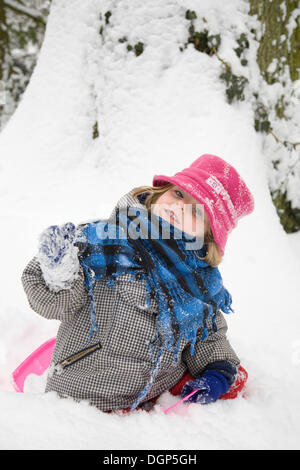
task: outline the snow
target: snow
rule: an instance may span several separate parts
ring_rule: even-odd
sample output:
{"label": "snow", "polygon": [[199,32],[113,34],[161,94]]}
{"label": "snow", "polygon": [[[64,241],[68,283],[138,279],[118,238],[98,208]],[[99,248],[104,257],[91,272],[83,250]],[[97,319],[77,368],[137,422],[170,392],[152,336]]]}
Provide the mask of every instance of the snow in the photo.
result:
{"label": "snow", "polygon": [[[35,70],[18,108],[0,135],[0,213],[2,257],[0,271],[0,326],[2,334],[0,341],[0,448],[7,449],[277,449],[299,448],[300,416],[299,394],[300,372],[299,265],[300,233],[287,235],[281,226],[270,196],[271,158],[280,155],[281,148],[271,136],[265,137],[253,129],[253,107],[250,90],[258,89],[269,104],[283,89],[262,82],[255,60],[257,45],[250,37],[249,68],[242,67],[233,49],[237,37],[255,24],[256,19],[247,16],[247,2],[239,0],[212,0],[208,2],[169,0],[163,3],[158,0],[121,0],[115,8],[109,0],[55,0],[51,8],[44,41]],[[254,195],[255,211],[240,221],[228,238],[224,260],[220,267],[225,286],[232,294],[235,313],[227,317],[228,337],[249,375],[246,396],[205,406],[180,404],[165,415],[162,411],[178,400],[165,391],[150,413],[139,411],[123,416],[102,413],[85,402],[77,403],[70,398],[60,400],[55,393],[44,394],[45,375],[28,377],[24,394],[15,393],[10,382],[10,374],[22,360],[44,341],[56,335],[59,321],[46,321],[30,309],[20,280],[23,269],[37,251],[38,236],[46,227],[71,221],[75,224],[108,216],[118,199],[134,186],[151,184],[154,173],[172,175],[188,165],[204,152],[218,155],[236,167]],[[218,59],[199,52],[190,44],[182,53],[179,49],[187,40],[189,22],[183,18],[187,9],[197,11],[196,29],[205,26],[213,34],[222,31],[221,57],[232,64],[234,72],[246,74],[251,83],[246,100],[229,105],[226,100],[224,83],[218,78],[223,69]],[[144,41],[144,52],[138,56],[126,47]],[[276,130],[284,135],[289,129],[288,124],[277,121]],[[97,119],[100,137],[92,140],[92,128]],[[296,133],[298,115],[294,113],[290,128]],[[112,13],[106,25],[104,15],[109,9]],[[125,35],[128,41],[123,43],[117,41]],[[103,35],[98,34],[103,23]]]}

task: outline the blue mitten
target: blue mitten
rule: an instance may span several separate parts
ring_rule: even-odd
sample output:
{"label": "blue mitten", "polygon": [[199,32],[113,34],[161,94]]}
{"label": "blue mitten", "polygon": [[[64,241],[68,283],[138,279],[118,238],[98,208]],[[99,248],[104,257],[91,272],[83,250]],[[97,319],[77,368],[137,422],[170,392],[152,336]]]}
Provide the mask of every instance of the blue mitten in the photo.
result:
{"label": "blue mitten", "polygon": [[200,377],[186,383],[183,388],[181,394],[182,399],[196,389],[199,391],[195,393],[190,397],[185,402],[193,403],[208,404],[214,402],[223,394],[227,392],[230,386],[228,382],[224,376],[219,372],[215,370],[208,370]]}
{"label": "blue mitten", "polygon": [[77,239],[77,231],[73,223],[69,222],[61,226],[51,226],[44,230],[39,237],[39,248],[37,256],[43,275],[45,281],[49,289],[56,292],[60,290],[70,288],[73,282],[77,277],[80,267],[78,257],[78,247],[74,246],[74,243]]}

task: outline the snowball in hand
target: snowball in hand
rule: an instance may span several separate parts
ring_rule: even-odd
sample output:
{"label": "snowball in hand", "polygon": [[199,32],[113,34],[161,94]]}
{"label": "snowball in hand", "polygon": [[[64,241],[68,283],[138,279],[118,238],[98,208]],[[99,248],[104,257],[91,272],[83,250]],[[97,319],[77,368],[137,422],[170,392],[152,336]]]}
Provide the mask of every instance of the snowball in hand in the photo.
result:
{"label": "snowball in hand", "polygon": [[53,225],[44,230],[39,237],[39,248],[37,256],[43,275],[45,281],[50,290],[57,291],[70,288],[73,282],[77,277],[79,270],[78,247],[74,246],[78,233],[73,223],[69,222],[61,226]]}

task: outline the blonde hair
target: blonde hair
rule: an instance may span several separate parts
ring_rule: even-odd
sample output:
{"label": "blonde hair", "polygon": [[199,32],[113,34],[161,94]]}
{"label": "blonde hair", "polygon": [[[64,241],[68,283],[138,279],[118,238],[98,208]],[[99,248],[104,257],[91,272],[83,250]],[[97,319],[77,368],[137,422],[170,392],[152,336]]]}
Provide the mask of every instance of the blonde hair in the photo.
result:
{"label": "blonde hair", "polygon": [[[216,267],[220,264],[222,260],[222,256],[219,248],[214,239],[213,234],[210,227],[208,222],[208,228],[204,235],[204,243],[207,248],[207,253],[205,257],[201,257],[196,255],[199,259],[203,260],[212,267]],[[140,194],[148,192],[148,194],[145,200],[145,204],[149,212],[151,209],[151,205],[156,203],[160,196],[174,186],[171,182],[161,186],[156,187],[150,186],[140,186],[134,189],[131,193],[132,197],[134,198]]]}

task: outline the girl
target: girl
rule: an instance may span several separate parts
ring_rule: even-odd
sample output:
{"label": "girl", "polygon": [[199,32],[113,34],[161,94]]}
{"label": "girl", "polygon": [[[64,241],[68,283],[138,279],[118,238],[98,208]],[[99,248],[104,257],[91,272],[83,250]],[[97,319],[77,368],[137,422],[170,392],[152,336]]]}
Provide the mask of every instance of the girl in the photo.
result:
{"label": "girl", "polygon": [[222,313],[233,313],[231,295],[223,285],[218,266],[222,260],[228,235],[237,224],[238,219],[253,212],[254,200],[246,184],[232,166],[217,156],[205,154],[194,161],[190,166],[172,176],[155,175],[151,186],[142,186],[129,191],[118,201],[109,219],[84,223],[76,227],[71,223],[50,227],[41,234],[38,254],[29,262],[22,275],[22,283],[31,308],[44,318],[61,320],[46,386],[46,392],[55,391],[62,397],[69,396],[79,401],[85,399],[103,411],[122,409],[148,408],[165,390],[176,391],[184,397],[193,390],[198,389],[187,401],[205,404],[213,402],[222,397],[235,382],[240,361],[226,337],[227,325]]}

